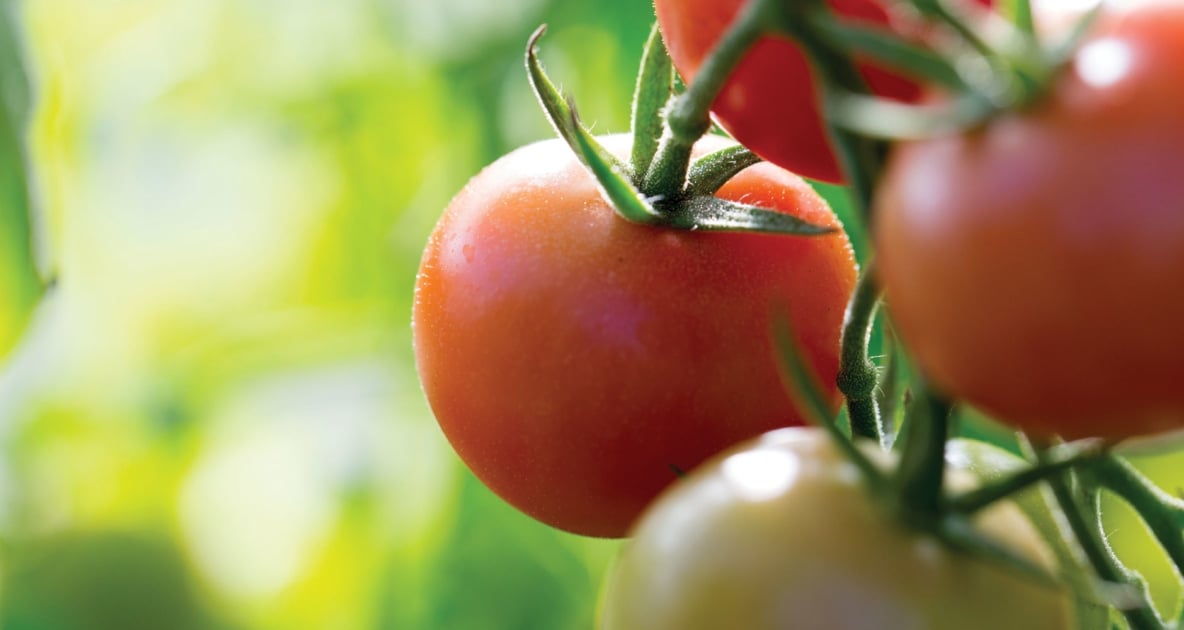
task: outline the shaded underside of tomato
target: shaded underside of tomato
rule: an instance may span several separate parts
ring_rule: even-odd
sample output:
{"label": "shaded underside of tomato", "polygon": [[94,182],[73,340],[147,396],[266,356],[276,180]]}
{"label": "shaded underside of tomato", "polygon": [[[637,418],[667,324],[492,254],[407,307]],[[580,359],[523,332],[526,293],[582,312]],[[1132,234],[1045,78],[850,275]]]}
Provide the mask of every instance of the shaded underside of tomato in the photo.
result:
{"label": "shaded underside of tomato", "polygon": [[[604,630],[644,628],[648,630],[713,630],[722,628],[820,630],[899,630],[925,628],[1053,630],[1070,628],[1073,614],[1067,592],[997,563],[948,548],[936,539],[905,527],[875,503],[856,468],[838,452],[829,436],[811,427],[778,430],[716,458],[664,493],[645,515],[608,577],[601,614]],[[975,526],[1000,544],[1051,570],[1052,556],[1034,528],[1013,503],[996,503],[976,517]]]}
{"label": "shaded underside of tomato", "polygon": [[1146,2],[1124,10],[1109,8],[1045,97],[1024,112],[1004,115],[971,133],[902,145],[892,157],[879,198],[876,240],[891,313],[920,365],[941,388],[1025,429],[1072,438],[1095,436],[1118,438],[1184,427],[1184,151],[1184,3]]}
{"label": "shaded underside of tomato", "polygon": [[[773,428],[802,423],[780,381],[771,335],[773,316],[787,311],[814,368],[829,384],[835,379],[841,319],[856,276],[852,252],[843,232],[813,238],[679,231],[631,223],[619,217],[603,199],[594,180],[561,141],[535,143],[501,158],[471,181],[445,211],[426,248],[416,287],[414,334],[418,370],[431,407],[450,442],[474,473],[506,501],[545,523],[580,534],[609,537],[624,535],[644,506],[677,476],[723,448]],[[803,180],[769,164],[762,164],[747,169],[719,190],[721,197],[772,207],[815,223],[839,227],[835,215]],[[719,149],[732,143],[715,136],[705,138],[696,150]],[[628,139],[612,136],[603,140],[614,153],[628,151]]]}
{"label": "shaded underside of tomato", "polygon": [[[743,58],[716,99],[712,111],[719,124],[738,140],[766,159],[803,176],[830,182],[841,182],[842,175],[821,118],[819,98],[808,62],[798,45],[786,39],[770,36],[761,39]],[[675,66],[687,81],[693,80],[705,58],[744,4],[744,0],[655,0],[656,15],[663,37]],[[909,101],[919,98],[919,86],[897,74],[864,62],[858,68],[872,91],[887,98]],[[887,26],[890,21],[890,12],[876,0],[830,0],[829,5],[844,18],[868,24]]]}

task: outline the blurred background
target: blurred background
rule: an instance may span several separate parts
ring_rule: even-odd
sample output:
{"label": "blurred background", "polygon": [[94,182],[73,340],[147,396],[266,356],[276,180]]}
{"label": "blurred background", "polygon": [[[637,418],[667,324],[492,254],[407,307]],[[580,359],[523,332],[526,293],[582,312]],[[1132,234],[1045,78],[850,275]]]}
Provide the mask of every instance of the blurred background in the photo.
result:
{"label": "blurred background", "polygon": [[[552,135],[527,86],[521,54],[528,34],[543,21],[551,26],[539,49],[552,77],[577,97],[583,116],[599,132],[624,131],[638,54],[652,20],[649,2],[629,0],[0,0],[0,628],[7,630],[318,629],[420,628],[465,629],[591,628],[603,573],[619,543],[563,535],[516,513],[475,481],[457,460],[430,416],[415,377],[409,327],[414,272],[428,232],[452,194],[485,164],[517,145]],[[1148,545],[1137,523],[1118,514],[1117,544]],[[1177,474],[1179,464],[1161,459],[1155,464],[1163,475]]]}
{"label": "blurred background", "polygon": [[[591,628],[601,577],[617,544],[561,534],[516,513],[475,482],[452,453],[426,408],[414,373],[409,324],[414,273],[429,230],[451,196],[485,164],[517,145],[552,135],[529,89],[521,59],[527,35],[543,21],[551,27],[540,48],[555,79],[578,96],[583,113],[598,131],[626,130],[636,61],[652,20],[649,3],[625,0],[0,0],[0,404],[0,628],[16,630],[239,628]],[[33,202],[35,252],[29,246],[26,201]],[[35,265],[52,285],[41,300]]]}

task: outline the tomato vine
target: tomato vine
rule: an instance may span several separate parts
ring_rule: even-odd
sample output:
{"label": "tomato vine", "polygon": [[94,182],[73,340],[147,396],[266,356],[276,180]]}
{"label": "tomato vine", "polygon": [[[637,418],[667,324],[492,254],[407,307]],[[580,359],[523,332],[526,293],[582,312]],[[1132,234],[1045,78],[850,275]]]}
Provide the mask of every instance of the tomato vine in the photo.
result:
{"label": "tomato vine", "polygon": [[[1136,510],[1179,573],[1184,576],[1184,503],[1160,489],[1121,456],[1121,439],[1184,426],[1184,403],[1168,390],[1184,376],[1183,366],[1184,338],[1159,330],[1145,337],[1162,343],[1141,366],[1122,353],[1084,351],[1063,371],[1075,376],[1104,369],[1127,388],[1110,397],[1080,390],[1081,404],[1069,397],[1056,367],[1036,362],[1032,348],[1094,347],[1084,334],[1060,344],[1032,334],[1059,330],[1045,322],[1084,317],[1089,327],[1061,326],[1072,333],[1108,334],[1107,323],[1131,324],[1111,305],[1091,305],[1098,318],[1065,309],[1065,303],[1089,310],[1094,289],[1063,265],[1038,278],[1047,295],[1023,294],[1025,276],[1002,276],[996,267],[1013,254],[1047,262],[1040,235],[991,227],[990,221],[1024,212],[1035,228],[1079,232],[1052,234],[1052,243],[1076,248],[1084,232],[1107,225],[1134,240],[1156,226],[1136,228],[1110,216],[1067,219],[1041,215],[1057,193],[980,156],[1020,159],[1008,147],[1031,145],[1057,186],[1109,166],[1139,184],[1147,178],[1126,168],[1144,152],[1160,161],[1152,171],[1165,182],[1184,161],[1182,126],[1165,111],[1184,100],[1167,93],[1168,105],[1112,106],[1080,86],[1080,51],[1101,37],[1128,38],[1148,71],[1132,80],[1147,82],[1168,74],[1166,33],[1184,34],[1184,8],[1165,2],[1127,10],[1139,19],[1112,19],[1101,5],[1074,19],[1039,12],[1026,0],[1011,3],[1006,20],[986,3],[913,0],[898,3],[919,27],[905,34],[895,23],[854,20],[840,3],[746,0],[711,38],[693,31],[697,10],[710,23],[729,7],[702,7],[688,0],[665,0],[657,5],[658,25],[647,43],[635,92],[629,158],[609,150],[581,124],[574,105],[550,82],[534,49],[542,30],[528,42],[526,62],[531,83],[550,121],[621,219],[661,230],[772,233],[783,239],[832,238],[837,227],[718,194],[770,151],[745,139],[707,154],[692,153],[710,134],[713,112],[727,129],[751,106],[756,125],[772,124],[760,98],[746,100],[733,82],[753,79],[749,60],[775,40],[808,63],[809,74],[791,76],[789,89],[808,95],[805,108],[782,112],[825,136],[829,152],[791,158],[813,174],[831,174],[834,160],[860,222],[877,234],[876,250],[845,297],[834,372],[820,373],[803,344],[799,321],[769,312],[784,387],[794,400],[797,418],[817,426],[857,474],[867,499],[894,525],[981,563],[1004,568],[1055,591],[1071,591],[1079,625],[1105,624],[1112,609],[1136,629],[1171,627],[1151,602],[1144,579],[1124,565],[1101,535],[1098,496],[1112,491]],[[950,485],[951,447],[962,436],[963,408],[979,404],[1016,431],[1008,465],[969,488]],[[1030,512],[1060,562],[1055,569],[976,527],[976,514],[1018,501],[1037,489],[1044,494]],[[1107,180],[1097,197],[1115,206],[1131,198],[1142,221],[1163,223],[1168,236],[1152,244],[1166,252],[1184,248],[1184,232],[1163,200],[1178,189],[1158,183],[1149,193]],[[1160,292],[1113,292],[1141,299],[1137,306],[1183,315],[1178,297],[1162,298],[1162,286],[1183,277],[1174,255],[1139,256],[1122,249],[1117,258],[1149,268]],[[915,81],[923,100],[895,99],[868,75],[867,61]],[[1099,133],[1096,143],[1064,141],[1083,155],[1118,156],[1080,164],[1038,139],[1068,137],[1063,131]],[[1143,114],[1168,129],[1167,140],[1133,140],[1135,114]],[[636,526],[644,537],[650,517],[674,528],[683,507],[662,508]],[[1000,329],[1018,312],[1047,318],[1034,328]],[[690,476],[700,484],[718,484],[719,467],[733,454]],[[889,354],[884,379],[870,351],[876,337]],[[835,389],[842,395],[849,432],[842,431],[832,403]],[[923,241],[943,231],[965,239],[953,247]],[[1144,387],[1114,371],[1107,358],[1150,382]],[[1104,214],[1108,209],[1078,194],[1078,209]],[[789,154],[810,148],[771,133]],[[1112,129],[1058,124],[1075,116]],[[1072,260],[1096,272],[1093,249]],[[1132,89],[1138,103],[1155,101],[1155,93]],[[694,58],[684,89],[674,78]],[[662,38],[673,39],[678,52],[671,60]],[[997,199],[1018,199],[1015,207],[1000,208]],[[1120,282],[1099,272],[1111,291]],[[966,341],[979,333],[992,344]],[[1028,302],[1008,303],[1013,293]],[[995,319],[970,314],[979,308]],[[879,455],[892,451],[890,466]]]}

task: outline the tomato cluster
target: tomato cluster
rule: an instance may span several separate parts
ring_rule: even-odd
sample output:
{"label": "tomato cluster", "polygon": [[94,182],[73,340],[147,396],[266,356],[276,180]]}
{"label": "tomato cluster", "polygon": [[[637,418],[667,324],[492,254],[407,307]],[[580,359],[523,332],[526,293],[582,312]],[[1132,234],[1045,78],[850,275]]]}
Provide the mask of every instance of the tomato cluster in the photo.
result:
{"label": "tomato cluster", "polygon": [[[771,162],[742,169],[715,193],[720,199],[763,207],[839,231],[818,237],[709,232],[630,222],[615,212],[606,189],[623,185],[556,140],[520,148],[482,171],[449,205],[427,245],[416,287],[414,334],[420,380],[443,431],[472,471],[509,503],[553,527],[591,536],[633,536],[609,582],[602,618],[607,628],[864,628],[965,627],[1066,628],[1098,598],[1079,594],[1075,611],[1066,588],[1016,571],[1084,573],[1114,582],[1128,578],[1087,520],[1100,487],[1115,489],[1142,513],[1159,511],[1159,537],[1184,572],[1178,531],[1161,525],[1184,513],[1184,504],[1147,485],[1098,478],[1128,470],[1108,453],[1050,463],[1051,442],[1095,437],[1105,444],[1184,428],[1184,64],[1184,2],[1155,0],[1103,6],[1082,23],[1057,4],[1040,9],[1034,30],[1012,25],[1009,40],[980,36],[943,3],[819,0],[843,21],[872,27],[836,61],[817,54],[842,48],[832,40],[799,47],[810,26],[786,27],[788,6],[768,0],[655,0],[656,16],[673,64],[691,84],[708,67],[721,87],[701,104],[690,90],[670,110],[710,114],[742,144]],[[895,453],[843,436],[832,422],[845,369],[872,365],[865,349],[875,301],[860,302],[858,287],[882,287],[887,313],[917,374],[903,377],[919,400],[900,413],[909,429]],[[971,405],[1018,431],[1036,464],[980,493],[950,494],[972,485],[942,457],[957,406]],[[978,114],[934,122],[920,138],[869,137],[879,121],[864,121],[839,143],[841,119],[818,98],[838,77],[831,62],[866,81],[862,102],[899,112],[949,112],[970,102]],[[801,176],[843,182],[840,162],[869,186],[875,272],[859,279],[851,248],[834,214]],[[1068,524],[1081,547],[1050,559],[1045,543],[1009,498],[1028,484],[1048,481],[1060,512],[1043,521]],[[979,72],[958,87],[866,57],[867,42],[936,68],[948,54],[924,43],[931,34],[965,40],[948,61],[950,72]],[[777,11],[783,20],[758,36],[731,68],[714,67],[738,23]],[[671,213],[691,203],[689,192],[662,199],[633,191]],[[1124,609],[1134,627],[1149,627],[1156,614],[1137,604]],[[696,144],[695,157],[735,145],[710,134]],[[902,10],[932,29],[919,38],[894,19]],[[878,410],[849,398],[850,427]],[[631,140],[610,136],[601,142],[623,160]],[[784,311],[789,340],[775,338],[773,321]],[[678,135],[666,119],[662,159]],[[1058,524],[1043,534],[1069,548]],[[862,150],[874,160],[837,159]]]}

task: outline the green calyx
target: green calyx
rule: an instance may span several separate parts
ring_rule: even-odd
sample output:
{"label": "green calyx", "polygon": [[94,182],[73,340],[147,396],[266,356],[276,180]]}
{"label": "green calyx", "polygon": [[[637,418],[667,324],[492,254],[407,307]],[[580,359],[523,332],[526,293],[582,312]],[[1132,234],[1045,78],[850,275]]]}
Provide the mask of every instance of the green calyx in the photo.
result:
{"label": "green calyx", "polygon": [[[714,194],[722,185],[742,170],[760,161],[752,152],[741,146],[731,147],[691,160],[691,143],[680,142],[672,130],[669,104],[676,98],[673,68],[655,26],[646,45],[634,99],[632,123],[633,147],[628,163],[608,152],[580,121],[574,105],[562,95],[544,71],[534,48],[546,28],[541,26],[530,38],[526,50],[526,65],[531,86],[554,128],[596,178],[604,194],[620,216],[634,222],[686,230],[753,232],[810,236],[831,233],[836,228],[816,225],[777,211],[718,198]],[[695,139],[707,131],[709,123],[704,109],[705,125]]]}
{"label": "green calyx", "polygon": [[[1022,109],[1039,100],[1084,39],[1104,3],[1100,3],[1080,18],[1066,34],[1048,42],[1036,32],[1029,0],[1010,2],[1010,15],[1005,18],[967,2],[965,7],[943,0],[909,0],[913,8],[928,23],[953,35],[941,49],[910,41],[889,30],[846,22],[825,8],[810,6],[795,12],[796,23],[779,29],[791,37],[805,31],[831,49],[877,59],[880,63],[942,90],[947,97],[939,101],[921,104],[905,104],[842,86],[831,86],[827,106],[827,119],[837,126],[863,136],[891,140],[913,140],[955,133],[978,127],[1003,112]],[[974,25],[989,18],[990,29]],[[982,15],[968,15],[977,9]]]}

